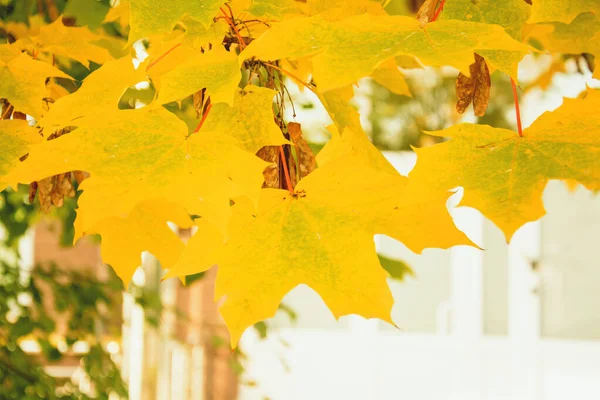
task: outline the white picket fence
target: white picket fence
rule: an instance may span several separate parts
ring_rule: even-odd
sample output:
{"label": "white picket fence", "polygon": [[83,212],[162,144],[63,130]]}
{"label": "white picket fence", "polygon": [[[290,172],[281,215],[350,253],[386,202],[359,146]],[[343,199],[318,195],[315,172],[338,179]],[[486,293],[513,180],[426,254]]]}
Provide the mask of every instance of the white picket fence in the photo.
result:
{"label": "white picket fence", "polygon": [[561,400],[571,399],[584,400],[600,399],[600,342],[583,342],[544,340],[536,342],[518,342],[505,338],[485,337],[481,339],[466,341],[447,336],[398,334],[338,332],[313,330],[289,329],[281,332],[281,336],[290,346],[285,349],[277,337],[262,341],[253,335],[246,335],[242,344],[250,359],[246,377],[257,381],[258,387],[242,387],[240,400],[268,399],[275,400],[395,400],[399,399],[422,400]]}

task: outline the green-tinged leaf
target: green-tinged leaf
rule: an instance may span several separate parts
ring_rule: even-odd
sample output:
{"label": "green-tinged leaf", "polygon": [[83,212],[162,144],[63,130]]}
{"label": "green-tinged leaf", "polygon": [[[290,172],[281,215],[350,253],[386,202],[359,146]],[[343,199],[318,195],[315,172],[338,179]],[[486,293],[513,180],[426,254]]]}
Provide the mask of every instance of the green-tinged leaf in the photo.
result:
{"label": "green-tinged leaf", "polygon": [[120,98],[129,87],[146,79],[144,64],[135,70],[131,56],[127,56],[120,59],[108,62],[88,76],[84,81],[82,85],[75,93],[61,98],[53,104],[40,122],[43,127],[53,130],[70,125],[74,125],[79,122],[81,118],[95,115],[100,116],[117,111]]}
{"label": "green-tinged leaf", "polygon": [[[544,50],[552,52],[556,52],[568,54],[575,54],[588,53],[600,58],[600,16],[589,13],[579,14],[570,24],[559,23],[548,23],[532,25],[529,30],[528,36],[542,45]],[[600,68],[596,73],[600,76]]]}
{"label": "green-tinged leaf", "polygon": [[104,2],[96,0],[69,0],[62,14],[66,17],[74,18],[78,26],[86,26],[90,29],[95,29],[100,26],[108,12],[110,7]]}
{"label": "green-tinged leaf", "polygon": [[518,63],[528,48],[510,37],[500,26],[456,20],[431,22],[422,29],[417,19],[401,16],[376,16],[365,14],[330,23],[322,17],[298,18],[275,25],[246,48],[239,57],[242,61],[253,57],[266,61],[270,61],[284,58],[295,59],[308,56],[312,57],[314,80],[320,93],[353,83],[360,78],[371,74],[377,66],[391,57],[402,54],[413,55],[425,64],[433,66],[452,65],[468,75],[474,52],[484,56],[491,65],[515,78]]}
{"label": "green-tinged leaf", "polygon": [[274,117],[272,109],[275,90],[249,85],[245,89],[236,91],[233,108],[223,103],[213,105],[211,112],[211,117],[203,127],[208,131],[217,131],[226,132],[239,140],[238,145],[251,153],[255,153],[264,146],[275,146],[290,143],[283,136],[281,130],[274,121]]}
{"label": "green-tinged leaf", "polygon": [[211,24],[213,19],[217,14],[220,8],[225,2],[225,0],[204,0],[200,1],[178,0],[172,0],[167,3],[161,0],[130,0],[131,14],[131,28],[129,36],[129,43],[133,43],[141,38],[167,34],[171,31],[177,22],[185,16],[188,16],[207,26]]}
{"label": "green-tinged leaf", "polygon": [[519,136],[516,132],[480,125],[465,124],[457,125],[445,130],[431,133],[436,136],[452,138],[448,142],[417,150],[418,160],[415,168],[410,175],[412,185],[446,191],[461,185],[464,189],[462,205],[476,208],[502,229],[509,240],[517,229],[527,222],[537,220],[545,214],[542,198],[542,193],[549,179],[575,180],[591,190],[600,190],[600,137],[597,133],[600,128],[600,121],[597,110],[600,105],[600,91],[590,90],[584,99],[565,99],[564,105],[556,111],[544,114]]}
{"label": "green-tinged leaf", "polygon": [[494,0],[453,0],[445,2],[443,11],[440,15],[440,20],[452,19],[500,25],[513,37],[518,40],[522,40],[522,33],[523,27],[529,18],[531,11],[531,6],[524,0],[504,0],[500,1]]}
{"label": "green-tinged leaf", "polygon": [[77,120],[78,128],[72,132],[50,141],[45,141],[31,148],[30,155],[15,173],[14,179],[24,183],[67,171],[79,170],[88,172],[92,175],[79,186],[84,191],[79,199],[78,226],[82,232],[93,231],[97,222],[109,217],[126,217],[139,201],[162,198],[185,206],[190,213],[211,217],[219,224],[225,225],[229,211],[229,197],[247,194],[256,200],[263,178],[262,173],[265,163],[253,155],[238,148],[235,140],[225,132],[203,132],[190,135],[187,126],[174,115],[163,109],[144,110],[124,110]]}
{"label": "green-tinged leaf", "polygon": [[596,0],[533,0],[532,12],[529,21],[530,23],[549,22],[556,22],[569,23],[581,13],[590,12],[600,15],[600,3]]}
{"label": "green-tinged leaf", "polygon": [[197,51],[188,54],[184,62],[166,73],[158,75],[153,68],[150,71],[152,79],[158,89],[158,104],[163,104],[182,99],[194,93],[203,88],[207,89],[213,103],[225,102],[232,105],[235,92],[241,77],[241,73],[234,53],[225,51],[224,47],[220,46],[204,54]]}
{"label": "green-tinged leaf", "polygon": [[20,163],[20,158],[27,154],[31,145],[42,141],[41,135],[33,128],[28,125],[26,121],[20,120],[4,120],[0,122],[0,147],[2,150],[0,153],[0,191],[4,190],[11,182],[5,181],[5,176]]}
{"label": "green-tinged leaf", "polygon": [[408,276],[415,276],[414,272],[410,266],[401,260],[397,260],[382,256],[383,255],[378,255],[379,261],[382,267],[387,271],[391,278],[395,279],[399,281],[403,281]]}
{"label": "green-tinged leaf", "polygon": [[48,77],[60,77],[70,79],[68,75],[49,64],[34,59],[26,54],[20,52],[9,45],[0,45],[0,98],[5,98],[14,106],[15,110],[28,114],[38,119],[43,112],[43,99],[46,94],[46,87],[45,82]]}
{"label": "green-tinged leaf", "polygon": [[172,222],[181,228],[188,228],[192,226],[191,220],[183,208],[175,204],[160,199],[139,203],[126,218],[112,217],[104,219],[94,226],[91,233],[99,233],[102,238],[101,252],[103,262],[111,265],[126,287],[137,267],[141,265],[141,258],[142,252],[147,251],[153,254],[160,262],[162,267],[166,269],[175,264],[184,248],[183,242],[173,230],[166,223]]}
{"label": "green-tinged leaf", "polygon": [[67,27],[63,23],[61,18],[48,25],[41,26],[39,34],[19,40],[14,45],[24,49],[28,49],[34,54],[39,52],[48,53],[73,59],[89,68],[89,61],[101,64],[111,59],[110,53],[105,49],[94,44],[94,42],[103,38],[93,33],[86,27]]}

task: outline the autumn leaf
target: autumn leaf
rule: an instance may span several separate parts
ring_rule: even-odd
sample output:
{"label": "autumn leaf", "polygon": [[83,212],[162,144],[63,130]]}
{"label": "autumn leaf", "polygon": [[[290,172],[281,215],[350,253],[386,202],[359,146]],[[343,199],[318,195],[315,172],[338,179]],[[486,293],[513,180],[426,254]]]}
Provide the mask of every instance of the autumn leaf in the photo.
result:
{"label": "autumn leaf", "polygon": [[[323,17],[297,18],[282,24],[276,24],[264,34],[249,45],[240,55],[241,60],[256,58],[262,60],[294,59],[311,56],[313,67],[313,76],[319,91],[324,92],[351,84],[360,78],[371,74],[377,66],[389,58],[401,54],[413,55],[425,64],[434,66],[451,65],[468,75],[474,51],[486,58],[491,65],[515,78],[519,60],[528,51],[527,47],[513,39],[499,26],[462,21],[438,21],[427,24],[426,28],[421,28],[417,19],[401,16],[376,16],[364,14],[333,22],[326,21]],[[346,66],[342,70],[338,69],[339,64]]]}
{"label": "autumn leaf", "polygon": [[250,85],[243,89],[235,89],[235,98],[233,108],[223,103],[213,105],[210,117],[202,128],[207,131],[226,132],[231,136],[238,139],[238,146],[254,154],[263,146],[277,146],[291,143],[283,137],[281,131],[274,120],[272,108],[275,91],[271,89]]}
{"label": "autumn leaf", "polygon": [[372,231],[366,227],[358,209],[353,212],[334,208],[322,203],[319,198],[312,199],[311,192],[318,190],[318,175],[312,174],[298,186],[299,197],[295,198],[286,191],[271,189],[263,189],[256,218],[248,214],[248,205],[236,204],[229,229],[230,235],[223,258],[220,262],[217,280],[216,297],[226,297],[221,312],[230,330],[232,344],[236,344],[243,331],[254,323],[274,315],[284,295],[299,284],[306,284],[317,291],[337,318],[350,313],[391,322],[390,315],[393,300],[386,282],[387,272],[381,268],[375,252]]}
{"label": "autumn leaf", "polygon": [[[346,193],[341,193],[344,187],[352,188],[356,181],[363,185],[363,190],[379,200],[371,199],[372,214],[380,223],[378,233],[385,234],[400,241],[415,253],[420,253],[427,247],[446,248],[458,245],[474,245],[463,233],[456,228],[446,206],[450,193],[435,191],[430,188],[410,184],[410,179],[400,175],[378,149],[371,143],[364,133],[346,129],[342,135],[336,134],[336,128],[331,128],[332,138],[317,156],[318,167],[341,164],[343,159],[353,163],[355,167],[345,166],[348,174],[335,177],[339,195],[354,197],[351,189]],[[380,175],[375,175],[370,169],[378,171]],[[360,170],[366,169],[365,176]],[[371,178],[366,173],[372,173]]]}
{"label": "autumn leaf", "polygon": [[5,176],[20,163],[20,158],[24,156],[28,153],[30,146],[43,140],[41,135],[33,128],[28,125],[26,121],[16,119],[14,120],[0,120],[0,147],[2,151],[0,154],[0,191],[5,189],[8,185],[15,183],[5,180]]}
{"label": "autumn leaf", "polygon": [[319,99],[339,131],[343,131],[347,128],[349,128],[356,132],[362,132],[362,127],[360,121],[360,116],[356,109],[349,103],[354,96],[354,91],[351,85],[345,87],[329,91],[319,95]]}
{"label": "autumn leaf", "polygon": [[37,119],[42,115],[43,111],[42,103],[46,93],[46,87],[45,82],[48,77],[58,77],[71,79],[68,75],[49,64],[36,60],[24,53],[21,53],[16,47],[9,45],[0,45],[0,98],[5,98],[14,106],[16,110],[30,115]]}
{"label": "autumn leaf", "polygon": [[184,28],[185,32],[181,38],[181,43],[185,49],[185,47],[192,48],[200,51],[203,49],[207,51],[214,47],[220,46],[223,42],[224,38],[231,28],[227,23],[221,20],[221,23],[218,22],[207,27],[202,23],[190,17],[185,17],[178,23]]}
{"label": "autumn leaf", "polygon": [[234,1],[232,5],[231,5],[234,10],[243,10],[251,15],[251,16],[259,18],[265,18],[271,20],[281,20],[290,15],[302,15],[301,4],[299,1],[293,0],[249,0],[244,1],[238,1],[239,5]]}
{"label": "autumn leaf", "polygon": [[390,275],[390,277],[398,281],[405,281],[407,276],[415,277],[415,274],[413,270],[409,265],[402,261],[393,259],[379,255],[378,256],[381,265]]}
{"label": "autumn leaf", "polygon": [[456,90],[457,100],[456,109],[459,114],[463,114],[468,106],[473,103],[474,112],[476,116],[483,116],[487,108],[490,96],[491,82],[490,74],[484,58],[474,53],[475,61],[470,68],[470,76],[459,73],[456,83]]}
{"label": "autumn leaf", "polygon": [[[362,216],[362,209],[354,207],[359,203],[357,198],[347,198],[335,195],[335,187],[323,198],[319,191],[322,185],[336,183],[329,180],[327,170],[319,169],[300,182],[296,189],[297,195],[292,196],[288,191],[273,189],[262,189],[258,210],[253,213],[251,204],[246,201],[236,201],[228,229],[228,240],[219,256],[216,297],[226,297],[221,312],[230,330],[232,345],[236,344],[243,331],[252,324],[273,315],[284,295],[299,284],[307,284],[319,293],[337,318],[352,313],[390,321],[390,312],[393,300],[386,282],[387,273],[381,267],[375,252],[372,227],[373,223],[369,224],[369,216]],[[366,195],[356,186],[355,194],[364,200]],[[176,267],[169,271],[168,276],[178,276]],[[335,202],[340,208],[330,207],[331,202]],[[207,268],[213,264],[209,262],[203,266]],[[349,200],[345,205],[339,201]]]}
{"label": "autumn leaf", "polygon": [[[135,271],[141,264],[141,258],[142,252],[147,251],[153,254],[160,262],[163,268],[168,269],[176,263],[184,249],[184,244],[175,232],[168,226],[167,222],[172,222],[177,226],[184,229],[191,227],[193,223],[184,208],[176,204],[160,199],[140,202],[127,217],[109,217],[97,223],[89,233],[95,233],[100,234],[102,239],[101,254],[104,263],[111,265],[124,284],[126,289]],[[76,237],[81,235],[76,233]]]}
{"label": "autumn leaf", "polygon": [[[575,54],[588,53],[600,58],[600,16],[589,13],[579,14],[570,24],[557,22],[532,25],[528,30],[528,37],[536,41],[543,46],[546,51],[568,54]],[[600,77],[600,68],[596,73],[595,77]]]}
{"label": "autumn leaf", "polygon": [[[306,284],[317,291],[337,318],[352,312],[367,317],[376,317],[388,321],[392,300],[385,281],[387,274],[381,267],[374,249],[373,234],[384,233],[403,241],[410,248],[419,252],[422,240],[427,236],[430,242],[433,231],[427,226],[415,224],[427,210],[415,204],[416,198],[404,203],[401,196],[407,179],[397,174],[366,168],[366,160],[341,153],[339,158],[314,171],[297,184],[294,195],[282,190],[262,189],[258,210],[254,212],[248,201],[236,201],[228,229],[227,240],[211,259],[201,258],[205,264],[193,267],[189,257],[169,271],[167,278],[209,269],[214,263],[219,265],[216,297],[226,297],[221,311],[232,335],[232,345],[236,344],[243,331],[253,323],[272,316],[284,295],[299,284]],[[459,240],[452,244],[470,243],[462,233],[454,228],[457,235],[446,236],[441,230],[436,232],[441,241]],[[214,233],[202,233],[194,245],[214,249]],[[452,221],[444,206],[443,211],[448,221]],[[197,252],[189,243],[187,251]],[[436,227],[443,226],[436,220]]]}
{"label": "autumn leaf", "polygon": [[374,81],[390,90],[394,94],[412,97],[410,90],[402,73],[399,69],[394,59],[389,59],[376,68],[371,75]]}
{"label": "autumn leaf", "polygon": [[320,15],[324,16],[329,21],[336,21],[351,16],[367,13],[373,15],[387,15],[382,6],[382,2],[378,1],[364,0],[307,0],[304,2],[301,0],[294,0],[300,3],[305,3],[300,5],[305,15],[309,16]]}
{"label": "autumn leaf", "polygon": [[442,131],[432,132],[434,136],[447,137],[452,140],[427,148],[417,149],[418,160],[415,168],[410,175],[411,185],[448,190],[460,186],[464,187],[464,196],[461,205],[477,208],[501,229],[509,240],[517,229],[527,222],[537,220],[545,214],[541,196],[549,179],[575,180],[591,190],[600,190],[600,140],[597,134],[600,124],[597,111],[600,104],[600,91],[589,90],[583,99],[566,99],[563,105],[556,111],[544,114],[523,132],[523,137],[512,131],[483,125],[461,124]]}
{"label": "autumn leaf", "polygon": [[113,22],[118,23],[123,30],[129,25],[130,15],[130,5],[129,0],[122,0],[119,2],[114,4],[108,11],[102,23],[108,23]]}
{"label": "autumn leaf", "polygon": [[439,19],[443,20],[452,19],[500,25],[514,38],[518,40],[522,39],[523,26],[527,21],[531,13],[531,7],[525,0],[479,0],[475,1],[469,0],[450,0],[445,2],[443,11],[440,15]]}
{"label": "autumn leaf", "polygon": [[130,0],[130,23],[129,44],[133,43],[141,38],[167,34],[173,29],[177,22],[185,16],[188,16],[195,19],[206,26],[211,24],[219,9],[225,2],[225,0],[206,0],[189,2],[189,0],[171,0],[167,4],[160,0]]}
{"label": "autumn leaf", "polygon": [[84,232],[93,230],[96,223],[105,218],[116,216],[127,216],[138,203],[147,199],[160,198],[183,205],[191,214],[204,215],[225,225],[229,211],[229,197],[247,194],[254,199],[258,198],[265,163],[253,155],[236,147],[236,140],[226,132],[204,132],[190,135],[187,126],[174,115],[163,109],[153,109],[144,108],[139,110],[125,110],[78,120],[78,128],[69,134],[50,141],[45,141],[32,148],[28,159],[15,171],[14,178],[24,183],[72,170],[83,170],[92,175],[79,186],[84,191],[79,200],[79,212],[80,226]]}
{"label": "autumn leaf", "polygon": [[22,49],[26,49],[33,53],[50,53],[54,55],[74,59],[89,69],[89,61],[102,64],[112,58],[107,50],[94,44],[94,42],[101,40],[101,36],[94,34],[86,27],[68,27],[63,24],[62,18],[59,18],[49,25],[41,26],[37,35],[20,39],[13,45]]}
{"label": "autumn leaf", "polygon": [[101,119],[103,114],[117,112],[120,99],[127,88],[145,80],[146,74],[143,66],[135,69],[131,56],[127,56],[120,59],[108,62],[87,77],[80,88],[73,94],[58,99],[51,107],[49,111],[40,122],[40,125],[50,130],[55,130],[68,125],[74,125],[80,122],[81,118],[95,116]]}
{"label": "autumn leaf", "polygon": [[235,90],[241,78],[241,74],[235,54],[227,51],[220,46],[204,54],[197,52],[190,52],[183,62],[179,63],[177,67],[163,74],[156,74],[154,68],[150,72],[150,76],[158,89],[157,104],[163,104],[184,98],[205,87],[214,103],[223,102],[232,104]]}
{"label": "autumn leaf", "polygon": [[571,23],[575,17],[582,13],[591,12],[600,15],[600,3],[596,0],[535,0],[533,2],[531,16],[528,23],[553,22]]}

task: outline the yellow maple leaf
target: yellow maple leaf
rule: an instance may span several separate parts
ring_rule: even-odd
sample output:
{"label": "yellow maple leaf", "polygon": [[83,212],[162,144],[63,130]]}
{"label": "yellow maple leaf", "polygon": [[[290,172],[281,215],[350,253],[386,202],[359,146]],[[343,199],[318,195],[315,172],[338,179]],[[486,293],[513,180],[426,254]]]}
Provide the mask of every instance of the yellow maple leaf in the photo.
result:
{"label": "yellow maple leaf", "polygon": [[130,2],[130,23],[129,44],[133,43],[141,38],[167,34],[171,31],[177,22],[185,16],[188,16],[195,19],[206,26],[210,25],[220,8],[225,2],[225,0],[205,0],[199,1],[179,0],[172,0],[167,3],[160,0],[135,0]]}
{"label": "yellow maple leaf", "polygon": [[203,53],[217,47],[222,47],[223,40],[230,27],[229,25],[223,22],[218,22],[208,27],[189,17],[185,17],[179,22],[177,27],[168,35],[159,40],[152,40],[147,50],[149,56],[147,69],[150,74],[158,76],[163,75],[184,63],[195,53]]}
{"label": "yellow maple leaf", "polygon": [[150,76],[158,90],[157,104],[163,104],[184,98],[203,88],[207,89],[213,103],[224,102],[232,105],[235,91],[241,79],[241,74],[235,53],[226,51],[220,44],[216,48],[204,54],[197,52],[189,52],[181,63],[177,63],[174,68],[160,75],[154,68],[149,70]]}
{"label": "yellow maple leaf", "polygon": [[440,15],[439,19],[443,20],[450,19],[454,19],[500,25],[513,37],[518,40],[522,39],[523,26],[527,21],[531,13],[531,6],[524,0],[505,0],[501,1],[493,0],[480,0],[476,1],[468,0],[452,0],[444,3],[443,11]]}
{"label": "yellow maple leaf", "polygon": [[272,108],[275,90],[249,85],[244,89],[238,89],[235,93],[235,98],[233,107],[223,103],[213,105],[210,116],[203,127],[203,130],[210,131],[228,132],[230,136],[238,138],[238,146],[254,154],[261,148],[265,146],[276,146],[291,143],[282,136],[281,130],[274,121]]}
{"label": "yellow maple leaf", "polygon": [[4,190],[8,185],[13,183],[4,179],[7,174],[16,166],[20,163],[19,159],[27,154],[31,145],[42,141],[42,136],[33,128],[28,125],[26,121],[20,120],[2,120],[0,123],[0,147],[2,151],[0,154],[0,191]]}
{"label": "yellow maple leaf", "polygon": [[430,134],[452,138],[447,142],[427,148],[417,149],[418,160],[415,168],[410,175],[411,183],[419,187],[437,188],[445,191],[461,185],[464,189],[464,195],[461,205],[477,208],[501,229],[509,240],[517,229],[527,222],[536,220],[546,214],[541,197],[549,178],[576,181],[591,190],[600,190],[600,140],[597,134],[600,124],[597,111],[600,106],[600,91],[589,90],[585,98],[565,100],[564,104],[556,111],[544,114],[519,136],[516,132],[482,125],[463,124]]}
{"label": "yellow maple leaf", "polygon": [[356,132],[363,132],[360,120],[360,116],[356,109],[349,103],[354,95],[354,91],[351,85],[326,92],[319,95],[319,98],[332,120],[340,132],[343,132],[347,127]]}
{"label": "yellow maple leaf", "polygon": [[213,224],[202,218],[194,220],[196,231],[193,236],[189,239],[184,249],[176,263],[170,268],[163,278],[166,279],[173,277],[182,277],[206,271],[216,264],[221,259],[225,246],[225,238],[222,230],[220,230]]}
{"label": "yellow maple leaf", "polygon": [[387,15],[380,1],[364,0],[308,0],[305,2],[299,2],[301,7],[306,15],[311,16],[321,14],[329,21],[342,19],[350,16],[368,13],[374,15]]}
{"label": "yellow maple leaf", "polygon": [[[388,193],[394,211],[389,217],[387,230],[379,233],[385,233],[401,241],[412,250],[418,253],[427,247],[448,248],[457,245],[474,245],[455,225],[446,206],[450,194],[428,186],[408,184],[408,180],[399,176],[397,171],[374,145],[370,141],[361,126],[359,113],[348,103],[354,94],[351,86],[341,89],[333,90],[321,95],[320,98],[335,124],[327,128],[333,136],[317,156],[317,163],[321,166],[344,157],[351,156],[359,160],[361,164],[379,171],[384,171],[395,177],[394,183],[388,182],[389,187],[370,188],[382,195]],[[437,232],[433,236],[430,232]],[[414,229],[407,227],[419,227]]]}
{"label": "yellow maple leaf", "polygon": [[[393,299],[386,282],[387,273],[381,267],[375,252],[372,223],[360,213],[364,210],[356,206],[360,201],[357,197],[347,198],[335,195],[335,189],[325,195],[318,193],[327,178],[320,169],[314,172],[298,184],[296,196],[279,189],[262,189],[258,210],[254,211],[250,203],[242,199],[236,200],[228,229],[228,238],[216,260],[209,261],[204,265],[196,264],[197,272],[201,267],[208,268],[217,260],[219,265],[216,292],[217,298],[226,297],[221,312],[230,330],[232,345],[236,344],[243,331],[254,323],[273,316],[283,296],[298,284],[307,284],[319,293],[336,317],[352,313],[389,320]],[[190,271],[189,261],[181,264],[184,268],[176,266],[166,276],[176,276]],[[357,185],[355,195],[365,199],[365,193]],[[200,237],[210,239],[216,235],[203,233]],[[327,201],[335,201],[340,207],[331,207]],[[204,241],[195,246],[208,247]]]}
{"label": "yellow maple leaf", "polygon": [[235,0],[230,3],[235,15],[239,13],[249,14],[249,19],[253,17],[280,21],[300,16],[311,16],[320,14],[329,20],[341,19],[353,15],[362,14],[366,12],[377,15],[382,15],[386,14],[380,1],[362,0],[305,0],[301,1],[295,0]]}
{"label": "yellow maple leaf", "polygon": [[[256,212],[247,200],[236,200],[225,241],[215,234],[215,229],[208,226],[200,228],[184,252],[179,262],[167,273],[167,277],[180,276],[205,270],[217,263],[219,267],[216,286],[216,298],[225,297],[221,312],[229,328],[234,347],[245,329],[258,321],[273,316],[283,296],[297,285],[306,284],[317,291],[337,318],[352,313],[369,318],[376,317],[389,322],[392,299],[385,279],[388,275],[381,267],[374,248],[373,235],[381,232],[400,240],[414,251],[420,252],[424,243],[431,243],[434,236],[440,236],[440,241],[466,244],[471,242],[461,232],[453,228],[456,233],[452,238],[444,237],[443,222],[437,219],[437,213],[428,213],[434,207],[420,205],[417,198],[402,200],[403,190],[408,179],[397,174],[368,168],[363,158],[340,154],[340,157],[313,172],[299,182],[294,194],[278,189],[263,189]],[[429,225],[423,223],[424,215],[436,222]],[[443,211],[452,226],[447,210],[443,206]]]}
{"label": "yellow maple leaf", "polygon": [[380,65],[375,69],[371,75],[374,81],[390,90],[394,94],[412,97],[410,91],[403,74],[399,69],[394,59],[392,57]]}
{"label": "yellow maple leaf", "polygon": [[45,113],[44,118],[39,122],[41,126],[50,130],[55,130],[68,125],[77,125],[83,117],[89,117],[96,115],[99,119],[104,114],[113,112],[118,110],[118,102],[127,88],[145,80],[146,76],[144,64],[135,70],[131,56],[127,56],[120,59],[108,62],[87,77],[80,88],[73,94],[59,98],[50,108],[49,112]]}
{"label": "yellow maple leaf", "polygon": [[46,93],[46,86],[45,82],[48,77],[59,77],[71,79],[68,75],[49,64],[36,60],[24,53],[22,53],[15,47],[11,45],[0,45],[0,98],[5,98],[14,106],[15,110],[28,114],[39,120],[43,112],[43,99]]}
{"label": "yellow maple leaf", "polygon": [[[579,15],[569,24],[557,22],[531,25],[528,29],[528,36],[541,44],[546,51],[569,54],[588,53],[600,58],[600,16],[589,13],[584,13]],[[597,68],[595,76],[600,77],[600,69]]]}
{"label": "yellow maple leaf", "polygon": [[34,53],[43,52],[65,57],[73,59],[79,62],[87,68],[89,68],[89,61],[102,64],[112,58],[109,52],[105,49],[94,44],[94,42],[101,40],[102,37],[93,33],[86,27],[68,27],[63,24],[62,18],[58,18],[57,20],[48,25],[41,26],[38,34],[34,36],[22,38],[14,44],[22,49],[26,49]]}
{"label": "yellow maple leaf", "polygon": [[108,23],[113,22],[118,23],[123,31],[129,24],[130,16],[130,4],[129,0],[122,0],[110,8],[104,19],[103,23]]}
{"label": "yellow maple leaf", "polygon": [[600,3],[596,0],[535,0],[533,2],[531,16],[528,22],[530,23],[549,22],[562,22],[568,24],[581,13],[590,12],[600,15]]}
{"label": "yellow maple leaf", "polygon": [[396,170],[374,145],[373,146],[366,134],[362,130],[358,131],[348,128],[343,131],[343,137],[340,133],[336,125],[332,125],[327,128],[332,136],[330,140],[317,155],[316,158],[319,166],[323,166],[343,156],[352,155],[362,160],[364,164],[381,171],[386,171],[395,175]]}
{"label": "yellow maple leaf", "polygon": [[97,223],[89,233],[96,233],[102,236],[101,253],[103,262],[110,265],[122,280],[126,289],[137,267],[141,265],[141,255],[145,250],[151,253],[160,261],[162,268],[169,268],[176,263],[184,249],[184,244],[175,232],[168,226],[167,221],[172,222],[180,228],[188,228],[194,225],[184,208],[174,203],[159,199],[140,202],[127,217],[109,217]]}
{"label": "yellow maple leaf", "polygon": [[501,26],[455,20],[431,22],[422,28],[416,19],[402,16],[376,16],[369,14],[364,14],[329,23],[322,15],[304,18],[297,18],[277,24],[251,43],[240,55],[240,60],[246,60],[254,57],[261,60],[295,59],[312,56],[313,74],[318,90],[322,92],[352,84],[359,78],[370,75],[374,69],[389,58],[402,54],[415,56],[428,65],[435,66],[452,65],[468,75],[474,51],[483,56],[494,67],[516,79],[518,61],[529,51],[526,46],[510,37]]}
{"label": "yellow maple leaf", "polygon": [[[371,199],[371,203],[373,219],[379,219],[378,233],[385,234],[400,241],[415,253],[421,253],[426,247],[447,248],[458,245],[474,245],[463,233],[456,228],[446,206],[450,193],[437,191],[430,188],[409,184],[410,180],[400,175],[383,155],[369,140],[366,134],[349,129],[344,130],[343,135],[337,134],[337,128],[330,127],[333,137],[316,157],[320,166],[343,164],[348,174],[335,176],[335,181],[338,186],[339,195],[353,196],[353,180],[357,181],[367,193],[378,196],[378,200]],[[385,175],[380,176],[372,173],[371,169]],[[352,169],[344,163],[354,163]],[[347,194],[343,193],[344,188],[349,188]],[[377,217],[378,212],[386,215]]]}
{"label": "yellow maple leaf", "polygon": [[113,216],[127,216],[139,201],[161,197],[185,206],[190,213],[214,218],[215,223],[225,224],[229,209],[229,197],[247,194],[256,200],[263,180],[262,171],[267,163],[237,147],[237,140],[225,132],[204,132],[190,135],[187,126],[173,114],[163,109],[150,109],[146,107],[138,110],[124,110],[77,120],[77,129],[54,140],[43,142],[31,148],[30,157],[14,171],[14,179],[25,183],[67,171],[79,170],[88,172],[92,175],[81,184],[82,194],[79,200],[78,218],[83,232],[92,231],[98,221]]}
{"label": "yellow maple leaf", "polygon": [[[215,293],[218,298],[226,296],[221,311],[231,334],[231,341],[234,346],[246,328],[257,322],[274,315],[284,295],[299,284],[306,284],[319,293],[336,318],[349,314],[357,314],[367,318],[378,318],[391,323],[390,315],[393,299],[386,282],[387,272],[381,267],[375,251],[372,231],[360,214],[361,210],[357,207],[351,211],[344,207],[336,208],[312,196],[320,187],[318,176],[311,174],[297,188],[302,197],[292,197],[289,192],[273,189],[264,189],[261,195],[260,205],[254,219],[247,204],[236,204],[229,230],[229,239],[220,261]],[[335,198],[338,204],[344,198]]]}
{"label": "yellow maple leaf", "polygon": [[194,19],[189,17],[186,17],[181,20],[179,24],[185,29],[185,33],[181,36],[181,43],[185,46],[198,50],[202,48],[209,51],[211,47],[216,47],[221,45],[225,36],[231,27],[222,19],[207,27],[203,24]]}

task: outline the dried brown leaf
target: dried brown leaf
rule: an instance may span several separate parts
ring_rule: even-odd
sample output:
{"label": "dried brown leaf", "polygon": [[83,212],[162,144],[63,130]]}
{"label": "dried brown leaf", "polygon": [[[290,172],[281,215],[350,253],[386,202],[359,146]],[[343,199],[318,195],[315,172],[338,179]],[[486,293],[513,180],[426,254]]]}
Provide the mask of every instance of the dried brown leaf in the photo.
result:
{"label": "dried brown leaf", "polygon": [[289,122],[287,127],[292,141],[296,147],[296,152],[298,160],[299,178],[300,180],[312,172],[316,167],[316,163],[315,156],[307,141],[304,138],[302,133],[301,124],[293,122]]}
{"label": "dried brown leaf", "polygon": [[258,151],[256,155],[265,161],[271,163],[271,164],[267,166],[263,172],[264,180],[262,187],[265,188],[280,188],[280,184],[279,157],[279,151],[278,146],[265,146]]}
{"label": "dried brown leaf", "polygon": [[425,1],[418,10],[416,15],[416,19],[420,22],[421,26],[423,26],[432,20],[435,14],[437,8],[438,0],[425,0]]}
{"label": "dried brown leaf", "polygon": [[207,104],[206,89],[204,88],[193,94],[193,100],[194,108],[196,112],[196,116],[198,119],[204,114]]}
{"label": "dried brown leaf", "polygon": [[487,108],[489,100],[491,87],[491,80],[489,70],[484,58],[475,53],[475,62],[470,65],[470,78],[460,72],[457,78],[456,87],[457,102],[456,107],[457,112],[461,114],[464,113],[469,104],[473,103],[475,116],[483,116]]}

